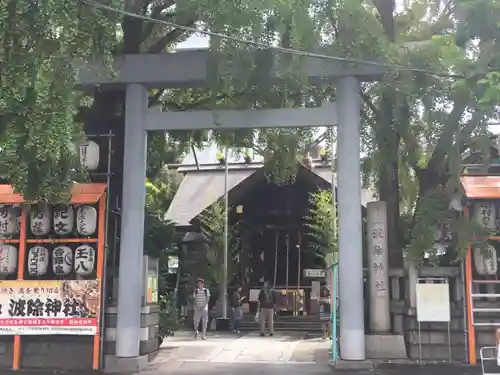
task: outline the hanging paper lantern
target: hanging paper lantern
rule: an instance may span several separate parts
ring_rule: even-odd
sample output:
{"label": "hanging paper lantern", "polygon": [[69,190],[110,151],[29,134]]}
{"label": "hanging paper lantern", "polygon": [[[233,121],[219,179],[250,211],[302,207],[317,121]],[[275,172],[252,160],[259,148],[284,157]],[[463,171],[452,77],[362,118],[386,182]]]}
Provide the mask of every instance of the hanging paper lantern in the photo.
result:
{"label": "hanging paper lantern", "polygon": [[90,236],[94,234],[96,230],[97,224],[97,211],[94,207],[87,205],[83,205],[78,208],[76,216],[76,224],[78,233],[83,236]]}
{"label": "hanging paper lantern", "polygon": [[10,245],[0,245],[0,275],[9,275],[14,273],[16,269],[17,265],[17,261],[18,257],[17,250],[14,246]]}
{"label": "hanging paper lantern", "polygon": [[33,276],[41,276],[46,274],[48,268],[49,260],[49,251],[45,247],[39,246],[34,246],[29,250],[28,257],[28,273]]}
{"label": "hanging paper lantern", "polygon": [[17,235],[20,234],[21,220],[21,205],[17,204],[15,205],[13,205],[12,208],[13,214],[15,218],[15,225],[14,229],[13,234]]}
{"label": "hanging paper lantern", "polygon": [[479,223],[484,227],[490,229],[494,229],[496,226],[496,208],[494,204],[490,202],[479,202],[474,205],[474,217],[477,221]]}
{"label": "hanging paper lantern", "polygon": [[55,209],[53,215],[54,221],[53,225],[55,234],[58,235],[65,235],[70,234],[73,230],[74,216],[74,212],[73,207],[69,205],[65,207],[62,206]]}
{"label": "hanging paper lantern", "polygon": [[95,249],[88,245],[82,245],[77,247],[75,251],[74,260],[74,267],[76,274],[81,276],[90,275],[94,271],[95,255]]}
{"label": "hanging paper lantern", "polygon": [[495,275],[497,272],[497,257],[496,250],[493,246],[489,245],[487,250],[482,250],[479,248],[473,248],[473,255],[474,263],[476,270],[479,275]]}
{"label": "hanging paper lantern", "polygon": [[16,220],[16,216],[15,218],[14,212],[11,205],[0,205],[0,236],[9,236],[13,234],[15,230]]}
{"label": "hanging paper lantern", "polygon": [[71,248],[67,246],[59,246],[54,249],[52,255],[52,265],[53,271],[55,275],[62,276],[70,274],[72,269],[73,263],[73,253]]}
{"label": "hanging paper lantern", "polygon": [[51,218],[51,214],[50,210],[48,206],[44,206],[43,208],[38,207],[33,209],[32,213],[31,211],[30,227],[32,234],[36,236],[42,236],[47,235],[50,231]]}
{"label": "hanging paper lantern", "polygon": [[93,141],[88,141],[80,144],[80,162],[83,167],[91,171],[98,169],[100,155],[99,154],[99,147],[97,143]]}

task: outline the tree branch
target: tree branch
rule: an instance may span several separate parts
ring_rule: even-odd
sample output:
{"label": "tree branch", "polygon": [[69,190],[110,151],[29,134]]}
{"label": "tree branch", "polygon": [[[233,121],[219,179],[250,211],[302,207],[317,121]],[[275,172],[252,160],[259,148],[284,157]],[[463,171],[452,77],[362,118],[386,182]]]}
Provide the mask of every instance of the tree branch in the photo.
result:
{"label": "tree branch", "polygon": [[460,143],[459,148],[460,146],[460,155],[466,150],[468,144],[467,140],[469,140],[471,136],[474,131],[480,124],[485,118],[485,113],[482,111],[475,111],[472,115],[472,117],[463,128],[460,133],[458,139]]}
{"label": "tree branch", "polygon": [[371,100],[368,95],[361,90],[360,91],[360,95],[364,102],[373,113],[376,119],[377,118],[379,117],[379,111],[378,109]]}
{"label": "tree branch", "polygon": [[[173,5],[176,2],[173,0],[168,0],[170,1],[166,1],[161,4],[154,7],[151,12],[150,17],[154,19],[162,20],[166,20],[168,18],[172,16],[170,15],[166,15],[162,17],[161,13],[169,7]],[[156,24],[155,22],[149,22],[145,24],[142,34],[142,40],[144,41],[150,37]]]}
{"label": "tree branch", "polygon": [[427,169],[438,171],[443,166],[448,151],[453,144],[453,138],[464,111],[467,105],[467,101],[463,98],[459,98],[454,101],[453,109],[448,117],[444,129],[440,135],[433,153],[427,165]]}
{"label": "tree branch", "polygon": [[[169,32],[155,43],[149,48],[148,53],[159,53],[164,51],[166,47],[174,42],[182,35],[188,31],[183,30],[179,28],[175,28],[175,29]],[[183,26],[192,27],[195,25],[196,20],[189,20],[188,22],[180,24]]]}
{"label": "tree branch", "polygon": [[148,108],[155,106],[158,102],[161,97],[162,97],[166,90],[164,89],[159,89],[148,101]]}
{"label": "tree branch", "polygon": [[395,2],[394,0],[372,0],[373,3],[379,14],[381,23],[383,28],[389,39],[389,40],[394,41],[395,35],[394,18],[393,14],[394,10]]}

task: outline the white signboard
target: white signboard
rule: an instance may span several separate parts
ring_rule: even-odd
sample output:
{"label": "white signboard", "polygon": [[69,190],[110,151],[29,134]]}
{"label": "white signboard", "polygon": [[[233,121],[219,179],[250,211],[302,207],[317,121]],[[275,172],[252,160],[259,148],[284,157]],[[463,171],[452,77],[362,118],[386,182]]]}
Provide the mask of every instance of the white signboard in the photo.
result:
{"label": "white signboard", "polygon": [[449,283],[430,284],[418,283],[416,284],[417,310],[417,322],[450,322],[450,310],[449,287]]}
{"label": "white signboard", "polygon": [[304,277],[309,278],[323,278],[327,275],[326,274],[325,270],[321,269],[303,269]]}

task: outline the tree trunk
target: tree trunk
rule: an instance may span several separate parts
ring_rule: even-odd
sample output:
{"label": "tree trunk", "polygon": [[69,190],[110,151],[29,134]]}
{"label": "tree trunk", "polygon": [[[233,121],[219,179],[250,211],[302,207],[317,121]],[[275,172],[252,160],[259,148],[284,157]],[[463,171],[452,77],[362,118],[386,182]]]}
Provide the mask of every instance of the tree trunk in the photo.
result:
{"label": "tree trunk", "polygon": [[395,96],[393,91],[387,91],[382,92],[380,115],[377,132],[377,142],[379,146],[379,152],[381,156],[379,163],[379,184],[378,188],[381,201],[385,201],[387,205],[387,236],[389,256],[389,266],[393,268],[398,268],[403,266],[403,261],[401,243],[400,239],[401,235],[399,225],[400,213],[399,200],[399,182],[398,157],[400,137],[393,126],[394,120],[394,113],[393,106]]}

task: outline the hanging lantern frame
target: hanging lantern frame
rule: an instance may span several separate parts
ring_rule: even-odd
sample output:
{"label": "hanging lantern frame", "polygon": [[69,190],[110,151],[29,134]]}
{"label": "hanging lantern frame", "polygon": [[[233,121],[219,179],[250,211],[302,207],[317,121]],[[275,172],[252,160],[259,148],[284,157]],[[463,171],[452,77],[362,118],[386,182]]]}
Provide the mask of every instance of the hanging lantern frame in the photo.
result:
{"label": "hanging lantern frame", "polygon": [[[37,202],[26,202],[20,194],[15,193],[12,185],[0,185],[0,204],[15,205],[21,205],[20,229],[19,234],[15,234],[8,239],[0,239],[0,244],[14,245],[18,248],[17,267],[17,280],[4,281],[22,288],[27,283],[54,283],[69,280],[66,275],[63,281],[60,276],[55,274],[56,280],[36,279],[29,275],[30,280],[25,280],[25,273],[27,266],[28,248],[34,245],[47,246],[45,245],[57,246],[57,244],[75,247],[84,244],[93,246],[95,250],[95,277],[85,278],[86,281],[98,281],[98,292],[95,318],[83,318],[91,322],[90,327],[95,327],[88,336],[93,336],[93,346],[91,362],[94,370],[100,370],[101,348],[101,335],[103,331],[103,279],[105,263],[106,211],[106,184],[100,183],[85,183],[72,185],[70,204],[75,205],[88,204],[97,206],[97,230],[95,236],[83,237],[76,230],[77,238],[49,238],[53,235],[49,235],[42,238],[31,238],[29,223],[30,207]],[[15,334],[13,338],[13,348],[12,369],[18,371],[21,367],[21,360],[22,354],[21,347],[23,339],[23,334]],[[52,211],[50,217],[53,222]]]}

